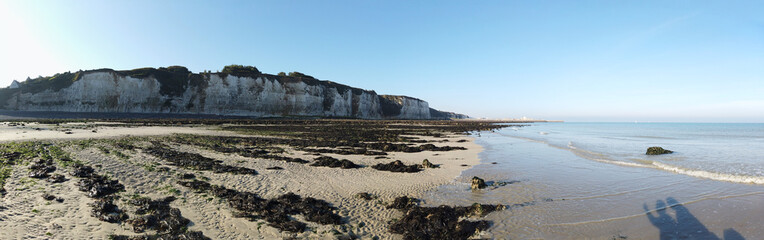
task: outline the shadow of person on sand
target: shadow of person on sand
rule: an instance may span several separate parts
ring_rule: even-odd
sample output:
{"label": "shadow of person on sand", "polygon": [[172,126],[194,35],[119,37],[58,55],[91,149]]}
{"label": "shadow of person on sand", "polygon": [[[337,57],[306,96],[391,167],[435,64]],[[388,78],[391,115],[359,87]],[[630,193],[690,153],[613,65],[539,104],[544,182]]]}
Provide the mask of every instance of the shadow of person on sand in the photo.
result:
{"label": "shadow of person on sand", "polygon": [[[645,213],[652,224],[660,230],[660,239],[701,239],[720,240],[720,238],[710,231],[693,215],[685,207],[672,197],[668,197],[665,202],[662,200],[657,200],[655,210],[657,216],[653,214],[653,211],[649,210],[647,204],[643,205]],[[731,228],[724,230],[724,239],[729,240],[744,240],[741,234]],[[675,212],[675,218],[667,213],[669,208]]]}

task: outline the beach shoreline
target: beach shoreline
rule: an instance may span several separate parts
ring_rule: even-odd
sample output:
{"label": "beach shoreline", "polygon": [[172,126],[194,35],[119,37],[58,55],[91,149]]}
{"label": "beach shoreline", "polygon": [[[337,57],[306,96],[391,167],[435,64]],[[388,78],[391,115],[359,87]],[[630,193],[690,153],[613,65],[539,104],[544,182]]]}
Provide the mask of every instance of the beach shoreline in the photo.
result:
{"label": "beach shoreline", "polygon": [[[493,204],[528,204],[508,210],[489,214],[486,218],[494,222],[485,237],[494,238],[534,238],[553,239],[570,238],[593,239],[654,239],[663,236],[703,239],[733,239],[754,238],[764,233],[756,223],[763,221],[764,210],[760,208],[764,194],[764,186],[758,184],[738,183],[701,178],[650,168],[634,167],[591,160],[575,154],[580,149],[568,150],[539,140],[513,136],[515,130],[538,134],[541,128],[503,129],[477,138],[476,142],[486,148],[480,155],[482,163],[466,171],[461,177],[463,181],[472,176],[479,176],[489,181],[504,181],[513,183],[499,188],[493,188],[487,191],[469,192],[458,186],[445,185],[425,195],[429,205],[449,204],[462,205],[478,202]],[[677,158],[678,154],[661,157],[665,158]],[[558,130],[550,134],[562,135]]]}

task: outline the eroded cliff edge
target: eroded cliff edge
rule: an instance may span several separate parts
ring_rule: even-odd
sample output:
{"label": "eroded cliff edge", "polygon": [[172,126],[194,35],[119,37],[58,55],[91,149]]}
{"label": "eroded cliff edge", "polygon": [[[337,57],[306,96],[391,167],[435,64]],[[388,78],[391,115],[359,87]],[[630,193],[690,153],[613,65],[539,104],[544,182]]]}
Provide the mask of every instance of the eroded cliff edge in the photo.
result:
{"label": "eroded cliff edge", "polygon": [[322,81],[301,73],[272,75],[259,72],[256,68],[233,65],[225,67],[221,72],[191,73],[187,68],[178,66],[163,68],[146,68],[124,71],[105,69],[63,73],[50,77],[42,77],[21,82],[17,88],[0,89],[0,109],[28,111],[95,112],[210,114],[259,117],[281,117],[302,116],[325,117],[343,117],[369,119],[439,119],[464,118],[468,116],[447,112],[443,112],[430,108],[427,102],[419,99],[405,96],[379,95],[372,91],[355,88],[329,81]]}

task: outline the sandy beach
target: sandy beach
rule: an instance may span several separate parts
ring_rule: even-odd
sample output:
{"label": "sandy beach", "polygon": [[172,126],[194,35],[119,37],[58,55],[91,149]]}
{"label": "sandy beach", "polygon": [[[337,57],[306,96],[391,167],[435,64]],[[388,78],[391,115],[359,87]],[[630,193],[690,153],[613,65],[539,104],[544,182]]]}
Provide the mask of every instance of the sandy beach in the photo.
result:
{"label": "sandy beach", "polygon": [[[0,139],[7,143],[30,141],[44,142],[59,146],[75,160],[95,169],[95,173],[104,175],[124,185],[124,190],[114,194],[114,203],[130,216],[134,207],[127,203],[136,196],[158,199],[172,196],[178,199],[170,202],[170,207],[179,209],[183,218],[189,219],[188,231],[199,231],[209,238],[216,239],[333,238],[400,239],[401,235],[389,233],[389,223],[404,215],[400,210],[386,208],[396,197],[405,196],[419,198],[426,192],[445,184],[458,184],[469,189],[469,179],[456,179],[462,171],[480,162],[477,154],[483,150],[469,135],[448,133],[432,136],[403,135],[416,143],[408,144],[415,147],[425,144],[462,148],[466,150],[401,152],[388,150],[386,155],[341,154],[308,152],[288,145],[278,145],[282,150],[278,156],[311,161],[318,155],[348,160],[362,167],[350,169],[312,166],[308,164],[245,156],[217,151],[196,145],[167,141],[167,136],[219,136],[248,138],[254,135],[234,131],[223,131],[220,126],[122,126],[112,123],[78,123],[46,124],[28,123],[21,125],[2,123],[0,127]],[[102,221],[92,214],[90,204],[96,200],[79,190],[77,178],[70,175],[70,169],[60,166],[50,174],[63,174],[69,181],[58,183],[28,177],[30,159],[24,163],[10,166],[10,175],[5,181],[6,192],[0,210],[0,231],[12,239],[33,238],[79,239],[86,235],[90,239],[103,239],[113,235],[138,236],[155,232],[135,233],[126,221],[114,223]],[[293,218],[307,224],[307,230],[302,232],[281,231],[261,219],[255,220],[239,217],[225,199],[199,192],[177,184],[184,174],[190,174],[209,183],[242,192],[253,193],[265,199],[276,198],[288,193],[294,193],[304,198],[313,198],[325,201],[336,208],[333,212],[342,217],[342,224],[320,224],[306,220],[300,214]],[[257,175],[222,173],[174,166],[161,158],[145,152],[156,141],[162,141],[172,151],[194,154],[218,161],[222,165],[257,170]],[[369,167],[378,164],[398,160],[407,165],[421,165],[424,159],[438,166],[411,173],[382,171]],[[121,149],[112,143],[127,137],[135,149]],[[63,202],[44,200],[43,194],[51,194]],[[357,197],[357,193],[368,193],[372,198],[367,200]],[[257,137],[283,137],[255,135]]]}

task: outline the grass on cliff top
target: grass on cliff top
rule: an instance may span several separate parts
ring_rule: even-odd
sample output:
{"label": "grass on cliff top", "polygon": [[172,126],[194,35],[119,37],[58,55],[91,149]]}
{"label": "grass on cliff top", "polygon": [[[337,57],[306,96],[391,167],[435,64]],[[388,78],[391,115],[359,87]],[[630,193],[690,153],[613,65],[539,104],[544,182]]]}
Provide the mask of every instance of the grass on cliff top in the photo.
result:
{"label": "grass on cliff top", "polygon": [[[325,85],[337,89],[338,92],[344,93],[350,90],[355,94],[361,94],[363,90],[340,84],[329,81],[321,81],[309,75],[298,72],[291,72],[288,74],[278,75],[262,74],[255,66],[233,65],[227,65],[220,72],[216,73],[207,72],[199,73],[192,73],[186,67],[180,66],[175,66],[155,68],[140,68],[131,70],[117,71],[110,69],[101,69],[73,72],[60,73],[50,77],[39,77],[21,82],[19,90],[25,93],[37,93],[49,90],[54,92],[68,87],[81,78],[85,74],[95,72],[110,72],[118,74],[122,76],[129,76],[135,78],[145,78],[154,77],[160,84],[160,94],[167,96],[178,97],[182,95],[189,85],[196,87],[206,85],[210,74],[218,74],[222,76],[231,75],[241,77],[250,77],[255,78],[263,76],[272,80],[277,80],[283,82],[291,82],[300,81],[310,85]],[[8,101],[17,89],[0,89],[0,107],[4,107]]]}
{"label": "grass on cliff top", "polygon": [[24,92],[34,93],[38,93],[46,90],[57,91],[68,87],[80,78],[81,72],[76,72],[74,73],[68,72],[64,73],[60,73],[50,77],[40,77],[32,79],[28,79],[25,81],[20,83],[20,90]]}

